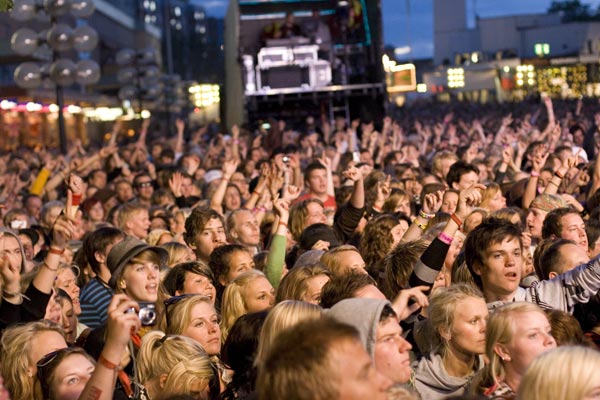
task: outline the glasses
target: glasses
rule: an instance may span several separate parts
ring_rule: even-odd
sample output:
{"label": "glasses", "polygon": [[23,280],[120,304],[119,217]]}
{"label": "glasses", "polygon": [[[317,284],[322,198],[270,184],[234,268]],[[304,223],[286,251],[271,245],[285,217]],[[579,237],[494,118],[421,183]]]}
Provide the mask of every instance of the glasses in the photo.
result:
{"label": "glasses", "polygon": [[147,181],[149,182],[141,182],[137,183],[136,187],[141,188],[152,187],[153,185],[151,181]]}
{"label": "glasses", "polygon": [[165,314],[167,327],[170,326],[169,310],[169,306],[175,305],[176,304],[182,300],[188,298],[196,296],[200,296],[196,294],[182,294],[184,295],[174,296],[169,298],[165,300],[164,299],[165,310]]}
{"label": "glasses", "polygon": [[42,384],[42,385],[46,384],[47,378],[53,367],[56,362],[60,362],[62,360],[69,354],[74,353],[78,353],[82,352],[82,349],[78,347],[69,347],[56,350],[51,352],[43,356],[37,363],[37,372],[38,378]]}

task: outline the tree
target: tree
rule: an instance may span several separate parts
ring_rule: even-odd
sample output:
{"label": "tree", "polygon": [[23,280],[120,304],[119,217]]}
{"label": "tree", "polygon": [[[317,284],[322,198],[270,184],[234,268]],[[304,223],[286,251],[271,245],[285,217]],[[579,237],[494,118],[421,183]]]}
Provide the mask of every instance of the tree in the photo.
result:
{"label": "tree", "polygon": [[13,0],[0,0],[0,12],[5,12],[12,9],[13,7]]}
{"label": "tree", "polygon": [[561,14],[564,22],[575,21],[582,21],[595,19],[594,18],[598,16],[592,12],[590,4],[585,4],[578,0],[565,0],[561,1],[552,1],[547,13],[557,13]]}

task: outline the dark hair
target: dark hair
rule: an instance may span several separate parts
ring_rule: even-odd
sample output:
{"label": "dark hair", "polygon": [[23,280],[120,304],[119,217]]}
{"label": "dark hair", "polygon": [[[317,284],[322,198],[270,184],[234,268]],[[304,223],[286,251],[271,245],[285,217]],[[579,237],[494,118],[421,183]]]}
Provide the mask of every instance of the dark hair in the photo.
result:
{"label": "dark hair", "polygon": [[463,247],[465,255],[465,260],[468,268],[472,275],[477,286],[482,290],[482,281],[480,276],[474,273],[473,267],[475,263],[484,266],[485,253],[492,245],[500,243],[506,239],[518,239],[519,243],[522,249],[521,230],[517,225],[505,220],[492,217],[486,219],[468,234]]}
{"label": "dark hair", "polygon": [[307,227],[303,230],[298,244],[300,249],[306,251],[311,250],[315,243],[320,240],[329,242],[329,247],[330,249],[341,246],[341,244],[338,238],[336,237],[335,232],[332,227],[324,223],[316,223]]}
{"label": "dark hair", "polygon": [[542,238],[545,239],[551,238],[551,236],[555,236],[556,239],[561,238],[562,224],[562,218],[567,215],[572,214],[580,215],[575,209],[568,207],[563,207],[561,208],[554,209],[547,213],[544,219],[542,229]]}
{"label": "dark hair", "polygon": [[218,295],[222,294],[224,287],[220,281],[220,277],[225,277],[229,274],[231,266],[230,264],[232,255],[237,252],[241,251],[249,253],[248,249],[245,246],[237,244],[227,244],[214,249],[210,256],[208,265],[214,276]]}
{"label": "dark hair", "polygon": [[562,261],[561,253],[560,252],[562,247],[568,244],[578,245],[574,241],[565,239],[558,239],[550,244],[541,254],[539,264],[535,264],[536,272],[541,280],[546,280],[550,279],[550,272],[560,273],[561,269]]}
{"label": "dark hair", "polygon": [[238,318],[231,328],[226,339],[222,349],[222,357],[223,361],[228,367],[234,371],[233,377],[221,397],[226,400],[238,398],[244,398],[254,391],[257,372],[254,361],[258,347],[259,339],[263,324],[268,314],[268,310],[262,312],[246,314]]}
{"label": "dark hair", "polygon": [[463,175],[473,172],[478,175],[479,171],[475,165],[459,160],[452,165],[449,170],[446,179],[448,186],[452,187],[452,183],[458,183]]}
{"label": "dark hair", "polygon": [[194,245],[196,236],[201,233],[207,223],[213,219],[219,219],[225,228],[225,224],[221,215],[216,211],[207,207],[197,207],[192,210],[192,213],[187,218],[185,222],[185,227],[184,240],[189,245]]}
{"label": "dark hair", "polygon": [[82,248],[88,263],[93,271],[98,275],[100,272],[100,263],[96,258],[96,252],[105,253],[108,246],[113,244],[117,241],[124,238],[125,234],[119,229],[112,227],[103,227],[85,235],[83,239]]}
{"label": "dark hair", "polygon": [[592,219],[589,219],[586,223],[586,232],[588,240],[588,248],[591,250],[595,250],[596,242],[600,236],[600,221]]}
{"label": "dark hair", "polygon": [[206,264],[198,261],[189,261],[191,262],[180,263],[169,269],[163,281],[164,287],[171,296],[176,296],[175,291],[183,291],[186,275],[190,273],[203,276],[209,279],[214,287],[215,281],[212,272]]}
{"label": "dark hair", "polygon": [[571,315],[561,310],[553,309],[544,310],[551,326],[551,333],[557,342],[557,346],[570,345],[587,345],[583,331],[577,319]]}
{"label": "dark hair", "polygon": [[387,255],[384,259],[384,276],[383,283],[381,288],[388,299],[394,299],[398,294],[400,290],[410,287],[408,281],[415,265],[423,253],[429,245],[428,241],[421,239],[419,240],[399,243],[392,252]]}
{"label": "dark hair", "polygon": [[305,170],[304,177],[305,181],[308,181],[313,171],[318,170],[326,170],[326,167],[319,162],[312,162],[307,166]]}
{"label": "dark hair", "polygon": [[326,283],[322,288],[320,304],[322,308],[330,308],[342,300],[354,297],[355,293],[359,290],[369,285],[373,285],[376,286],[376,282],[369,275],[353,272],[339,276],[335,276]]}

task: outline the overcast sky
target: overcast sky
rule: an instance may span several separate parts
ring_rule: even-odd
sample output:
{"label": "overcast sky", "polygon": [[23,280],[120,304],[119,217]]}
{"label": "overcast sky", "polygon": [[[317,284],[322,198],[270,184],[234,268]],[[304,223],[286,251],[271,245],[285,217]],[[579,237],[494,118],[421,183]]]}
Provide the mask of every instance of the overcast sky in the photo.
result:
{"label": "overcast sky", "polygon": [[[431,57],[433,53],[433,23],[432,10],[433,0],[382,0],[385,43],[396,47],[411,46],[415,58]],[[497,16],[533,13],[544,13],[553,0],[465,0],[467,4],[468,21],[473,26],[476,14],[481,18]],[[226,11],[228,0],[191,0],[196,3],[201,4],[206,8],[209,15],[222,16]],[[594,10],[600,4],[600,0],[584,0],[583,3],[591,5]],[[410,11],[410,16],[407,11],[408,7]]]}

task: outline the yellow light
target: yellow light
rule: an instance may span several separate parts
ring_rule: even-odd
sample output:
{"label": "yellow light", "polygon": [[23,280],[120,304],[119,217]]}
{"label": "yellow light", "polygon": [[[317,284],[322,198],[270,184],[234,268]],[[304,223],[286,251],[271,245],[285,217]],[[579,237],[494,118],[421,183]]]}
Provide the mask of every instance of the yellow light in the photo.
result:
{"label": "yellow light", "polygon": [[54,104],[50,104],[48,108],[50,112],[55,113],[59,111],[59,109],[58,105]]}
{"label": "yellow light", "polygon": [[15,108],[17,105],[17,103],[9,100],[3,100],[1,101],[0,102],[0,109],[7,110],[9,110]]}
{"label": "yellow light", "polygon": [[127,129],[127,136],[132,137],[135,135],[135,131],[133,129],[129,129],[128,131]]}
{"label": "yellow light", "polygon": [[504,66],[503,69],[504,72],[508,73],[510,71],[510,67],[508,66]]}
{"label": "yellow light", "polygon": [[140,114],[143,119],[145,119],[150,118],[151,114],[149,110],[142,110]]}
{"label": "yellow light", "polygon": [[426,93],[427,91],[427,85],[424,83],[419,83],[421,84],[417,84],[416,91],[420,93]]}
{"label": "yellow light", "polygon": [[81,113],[82,110],[81,107],[74,105],[69,105],[67,108],[67,112],[73,114],[77,113]]}

